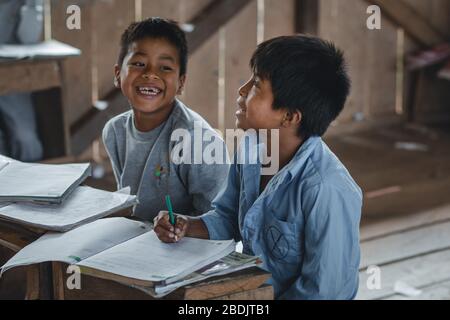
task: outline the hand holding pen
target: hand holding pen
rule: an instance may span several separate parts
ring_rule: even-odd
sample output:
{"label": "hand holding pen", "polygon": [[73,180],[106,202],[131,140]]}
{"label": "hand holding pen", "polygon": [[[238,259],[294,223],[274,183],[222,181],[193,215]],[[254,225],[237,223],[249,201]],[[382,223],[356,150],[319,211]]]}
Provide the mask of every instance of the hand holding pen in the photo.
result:
{"label": "hand holding pen", "polygon": [[170,198],[170,196],[166,196],[166,205],[169,211],[161,211],[158,215],[154,220],[154,230],[160,240],[167,243],[174,243],[179,241],[185,236],[188,229],[189,221],[188,219],[180,215],[176,216],[173,211],[172,204]]}

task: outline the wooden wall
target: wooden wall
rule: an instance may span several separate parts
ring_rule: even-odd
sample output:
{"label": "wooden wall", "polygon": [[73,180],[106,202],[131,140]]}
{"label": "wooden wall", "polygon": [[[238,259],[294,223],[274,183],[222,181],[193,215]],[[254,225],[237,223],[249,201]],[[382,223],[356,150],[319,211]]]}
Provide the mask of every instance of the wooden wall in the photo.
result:
{"label": "wooden wall", "polygon": [[[185,24],[209,4],[211,0],[98,0],[94,1],[76,0],[51,0],[52,37],[81,49],[82,57],[72,58],[65,63],[66,81],[70,85],[67,93],[70,104],[66,111],[69,124],[73,124],[92,108],[93,103],[106,97],[113,89],[113,69],[118,53],[120,35],[129,23],[138,18],[159,16],[173,19]],[[234,128],[235,102],[238,88],[249,76],[248,60],[257,43],[257,21],[258,1],[254,0],[246,8],[224,26],[222,32],[217,32],[190,57],[188,68],[188,80],[181,100],[205,117],[214,127],[219,128],[219,123],[228,128]],[[258,5],[265,4],[264,25],[264,38],[285,34],[292,34],[294,30],[293,0],[276,1],[272,0],[260,0]],[[82,30],[68,30],[65,25],[68,16],[66,12],[67,7],[73,4],[79,5],[82,13]],[[220,33],[224,44],[220,53]],[[221,75],[219,68],[221,62],[224,67]],[[219,75],[224,79],[219,87]],[[219,100],[219,92],[223,95],[221,104]]]}
{"label": "wooden wall", "polygon": [[[120,34],[132,20],[153,16],[162,16],[186,23],[213,0],[51,0],[52,26],[52,37],[80,48],[83,52],[81,57],[68,59],[66,66],[67,97],[69,104],[66,114],[69,123],[73,124],[92,108],[94,101],[104,99],[113,89],[113,67],[117,58]],[[237,91],[250,75],[248,61],[259,40],[267,39],[279,35],[294,34],[296,22],[295,12],[296,0],[253,0],[205,43],[190,57],[188,68],[188,78],[184,94],[179,98],[203,116],[215,127],[221,129],[234,127]],[[398,29],[386,16],[382,17],[382,29],[371,31],[366,28],[368,2],[363,0],[317,0],[319,8],[318,29],[319,36],[333,41],[345,51],[353,84],[352,92],[345,109],[336,123],[344,126],[358,116],[363,115],[366,120],[395,116],[399,92],[404,94],[403,109],[411,93],[407,91],[408,77],[397,79]],[[430,74],[421,81],[417,90],[418,113],[425,114],[447,112],[449,95],[448,82],[434,79]],[[450,0],[405,0],[438,30],[450,36]],[[82,30],[69,30],[65,27],[67,5],[78,4],[82,11]],[[404,51],[409,52],[419,49],[418,45],[406,35]]]}
{"label": "wooden wall", "polygon": [[[363,115],[367,120],[396,114],[397,90],[403,91],[403,101],[401,109],[406,110],[406,104],[410,95],[417,94],[417,105],[416,110],[419,114],[449,112],[448,107],[449,95],[448,82],[441,80],[436,80],[431,74],[421,80],[415,91],[408,91],[408,75],[404,74],[402,81],[396,80],[397,72],[397,54],[414,52],[420,48],[406,33],[404,49],[399,51],[397,44],[399,27],[395,25],[382,13],[382,30],[370,30],[365,26],[368,16],[366,12],[369,2],[358,0],[319,0],[319,35],[326,39],[331,40],[344,50],[347,59],[352,80],[352,92],[344,112],[338,119],[338,123],[350,121],[358,113]],[[450,0],[442,0],[424,1],[420,0],[403,0],[412,7],[437,30],[450,36]]]}
{"label": "wooden wall", "polygon": [[[431,69],[420,79],[416,91],[411,93],[416,95],[416,100],[415,107],[417,112],[416,116],[416,120],[425,122],[445,119],[450,120],[450,83],[448,80],[438,79],[434,76],[437,70]],[[450,0],[431,0],[427,1],[415,0],[406,1],[418,12],[438,31],[448,39],[450,39]],[[413,52],[419,49],[418,44],[407,36],[405,47],[406,52]]]}

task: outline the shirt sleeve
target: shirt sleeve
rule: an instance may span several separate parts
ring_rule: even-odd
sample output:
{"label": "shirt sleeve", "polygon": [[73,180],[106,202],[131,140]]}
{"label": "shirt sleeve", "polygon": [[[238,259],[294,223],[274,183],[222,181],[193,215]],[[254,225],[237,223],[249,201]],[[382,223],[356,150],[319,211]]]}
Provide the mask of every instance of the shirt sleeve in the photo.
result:
{"label": "shirt sleeve", "polygon": [[[218,143],[222,149],[222,159],[221,163],[206,163],[203,158],[201,164],[190,163],[180,165],[180,173],[184,184],[188,193],[192,198],[192,203],[194,211],[192,215],[200,215],[211,210],[212,208],[212,202],[222,188],[227,178],[228,172],[230,167],[228,154],[226,146],[223,140],[215,134]],[[208,146],[208,142],[203,141],[203,148],[199,151],[204,152]],[[193,157],[195,151],[194,148],[194,143],[192,143],[192,149],[191,153]]]}
{"label": "shirt sleeve", "polygon": [[233,239],[236,241],[240,241],[240,234],[238,225],[240,181],[236,162],[235,160],[229,171],[226,183],[213,202],[212,205],[214,209],[207,213],[201,216],[202,221],[204,222],[208,230],[210,240],[228,240]]}
{"label": "shirt sleeve", "polygon": [[107,122],[102,132],[102,140],[111,163],[117,186],[117,189],[120,189],[120,182],[121,170],[119,163],[118,153],[117,148],[117,142],[116,135],[114,131],[114,128],[111,122]]}
{"label": "shirt sleeve", "polygon": [[295,281],[279,298],[283,299],[342,300],[352,299],[356,296],[358,285],[360,255],[359,238],[359,226],[362,202],[361,195],[353,191],[343,191],[331,184],[320,184],[304,192],[302,199],[303,203],[302,208],[306,216],[304,234],[305,243],[304,248],[304,258],[299,277]]}

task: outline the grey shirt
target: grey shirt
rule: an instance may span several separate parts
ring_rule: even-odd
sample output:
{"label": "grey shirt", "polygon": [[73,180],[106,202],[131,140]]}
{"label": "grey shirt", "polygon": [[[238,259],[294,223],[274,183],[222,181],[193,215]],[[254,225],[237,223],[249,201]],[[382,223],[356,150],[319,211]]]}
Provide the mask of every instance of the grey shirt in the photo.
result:
{"label": "grey shirt", "polygon": [[[194,143],[194,122],[202,123],[203,132],[208,131],[223,147],[224,156],[228,159],[226,147],[222,139],[201,116],[188,108],[177,99],[173,109],[167,120],[158,128],[147,133],[138,132],[134,127],[133,112],[130,110],[111,119],[105,126],[103,133],[103,139],[106,149],[111,161],[118,187],[121,188],[129,186],[135,190],[140,203],[134,208],[134,215],[143,219],[151,220],[162,210],[166,210],[165,197],[168,193],[171,198],[174,211],[181,214],[196,216],[211,210],[211,202],[221,189],[229,170],[229,166],[224,160],[224,164],[176,164],[170,161],[170,152],[178,142],[170,140],[172,132],[177,129],[186,129],[189,133]],[[210,142],[202,142],[203,150]]]}

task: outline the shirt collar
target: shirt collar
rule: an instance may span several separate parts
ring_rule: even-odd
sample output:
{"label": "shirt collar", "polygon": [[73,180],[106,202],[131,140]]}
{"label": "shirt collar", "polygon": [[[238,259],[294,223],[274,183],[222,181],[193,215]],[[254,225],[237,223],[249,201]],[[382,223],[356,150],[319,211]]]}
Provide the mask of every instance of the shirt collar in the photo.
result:
{"label": "shirt collar", "polygon": [[322,141],[321,137],[315,136],[309,138],[303,143],[294,156],[284,169],[290,174],[290,180],[297,175],[302,168],[305,162],[319,145]]}

